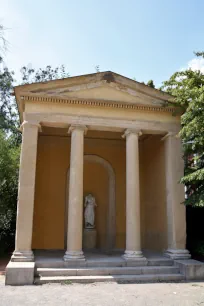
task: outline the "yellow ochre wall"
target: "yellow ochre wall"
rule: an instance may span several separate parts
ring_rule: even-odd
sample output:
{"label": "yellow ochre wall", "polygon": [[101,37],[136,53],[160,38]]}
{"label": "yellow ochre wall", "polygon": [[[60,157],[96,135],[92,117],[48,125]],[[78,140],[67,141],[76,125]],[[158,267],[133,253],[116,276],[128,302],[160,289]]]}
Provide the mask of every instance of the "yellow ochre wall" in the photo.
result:
{"label": "yellow ochre wall", "polygon": [[141,217],[142,239],[142,247],[146,249],[155,250],[163,250],[167,248],[167,226],[166,203],[165,178],[164,151],[164,142],[160,140],[162,137],[158,135],[154,135],[145,140],[140,142],[140,167],[141,199]]}
{"label": "yellow ochre wall", "polygon": [[[70,152],[70,138],[57,136],[43,136],[39,136],[36,177],[36,186],[34,212],[33,231],[33,240],[32,247],[35,249],[64,249],[65,218],[66,184],[67,169],[69,168]],[[116,177],[116,248],[125,248],[125,143],[120,140],[110,140],[106,139],[96,140],[85,140],[84,153],[97,155],[108,161],[113,167]],[[102,248],[105,247],[106,228],[108,200],[108,175],[105,170],[100,164],[94,163],[85,163],[84,168],[84,195],[90,192],[96,197],[97,204],[96,215],[96,228],[98,233],[97,246]]]}
{"label": "yellow ochre wall", "polygon": [[[33,230],[33,240],[32,247],[35,249],[64,249],[66,187],[67,183],[67,169],[69,168],[70,152],[70,137],[50,135],[39,135],[36,177],[36,185]],[[163,141],[162,143],[159,136],[151,136],[148,138],[140,141],[140,154],[141,208],[142,247],[148,249],[163,250],[166,246],[166,217],[164,161]],[[126,179],[125,172],[125,142],[118,139],[113,140],[109,139],[87,139],[88,135],[85,139],[84,153],[97,155],[105,159],[112,165],[116,178],[116,248],[121,249],[125,249],[125,183]],[[101,248],[105,247],[108,200],[108,174],[102,165],[95,163],[89,163],[85,162],[84,169],[84,195],[90,192],[95,196],[98,207],[96,209],[97,247]]]}
{"label": "yellow ochre wall", "polygon": [[89,163],[85,162],[84,167],[84,196],[86,196],[89,192],[95,196],[97,207],[95,211],[95,224],[97,231],[97,243],[96,248],[106,248],[106,236],[107,232],[106,231],[108,204],[108,195],[109,191],[108,180],[108,174],[106,170],[103,166],[98,163]]}

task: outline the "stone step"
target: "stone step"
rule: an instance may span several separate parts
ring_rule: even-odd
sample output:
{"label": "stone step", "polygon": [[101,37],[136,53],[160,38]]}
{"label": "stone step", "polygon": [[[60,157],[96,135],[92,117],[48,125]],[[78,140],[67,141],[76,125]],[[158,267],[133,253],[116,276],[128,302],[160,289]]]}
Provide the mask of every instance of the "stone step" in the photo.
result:
{"label": "stone step", "polygon": [[142,267],[114,267],[92,268],[77,268],[79,269],[71,268],[73,269],[67,268],[37,268],[36,273],[36,275],[43,276],[90,276],[111,275],[142,275],[146,274],[150,275],[155,274],[174,274],[179,273],[179,268],[174,266],[146,266]]}
{"label": "stone step", "polygon": [[98,259],[93,260],[89,260],[82,262],[75,262],[73,261],[67,262],[63,260],[58,260],[54,261],[50,260],[42,260],[36,261],[36,267],[39,268],[75,268],[98,267],[122,267],[126,266],[126,262],[124,260],[120,259],[115,259],[115,258],[112,260],[108,259],[104,260],[96,260]]}
{"label": "stone step", "polygon": [[[141,266],[142,264],[136,261],[135,263],[130,261],[127,265],[126,261],[120,258],[113,258],[112,260],[110,259],[90,259],[85,261],[84,263],[80,264],[81,268],[84,267],[89,267],[89,268],[93,267],[97,268],[106,267],[124,267],[128,265],[130,267],[139,266],[137,265]],[[47,259],[45,260],[37,260],[36,263],[36,267],[39,268],[69,268],[67,267],[74,268],[79,268],[78,263],[69,263],[62,260],[64,259],[55,260],[51,260]],[[148,259],[147,262],[147,266],[173,266],[173,260],[167,258],[163,258],[159,259],[155,258],[156,259]]]}
{"label": "stone step", "polygon": [[35,284],[57,283],[67,284],[78,283],[84,283],[105,282],[137,282],[160,282],[164,281],[166,282],[175,281],[179,281],[184,280],[184,276],[180,274],[176,273],[172,274],[157,274],[135,275],[117,275],[95,276],[44,276],[36,277],[35,280]]}
{"label": "stone step", "polygon": [[150,266],[172,266],[174,265],[174,261],[172,259],[164,258],[160,259],[154,258],[150,258],[152,259],[148,259],[147,265]]}

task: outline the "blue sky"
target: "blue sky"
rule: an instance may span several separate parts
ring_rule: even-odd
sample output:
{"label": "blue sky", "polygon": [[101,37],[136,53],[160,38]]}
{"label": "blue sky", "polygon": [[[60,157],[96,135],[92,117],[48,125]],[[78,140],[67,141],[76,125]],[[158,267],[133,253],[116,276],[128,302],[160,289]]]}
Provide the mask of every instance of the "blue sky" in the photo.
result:
{"label": "blue sky", "polygon": [[199,68],[204,69],[204,61],[194,59],[193,51],[204,51],[204,0],[198,0],[112,0],[54,0],[34,0],[0,0],[0,23],[6,27],[6,37],[9,42],[9,49],[6,55],[6,64],[17,72],[23,66],[28,64],[34,68],[43,67],[49,64],[53,66],[64,64],[71,76],[95,72],[95,66],[99,65],[101,71],[110,70],[140,81],[154,80],[158,87],[163,80],[168,79],[172,73],[186,67]]}

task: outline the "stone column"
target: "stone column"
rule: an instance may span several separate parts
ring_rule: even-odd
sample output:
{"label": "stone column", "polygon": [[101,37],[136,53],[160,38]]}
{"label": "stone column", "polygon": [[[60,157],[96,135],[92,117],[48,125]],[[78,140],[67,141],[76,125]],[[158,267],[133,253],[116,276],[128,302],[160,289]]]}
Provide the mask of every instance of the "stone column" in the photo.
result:
{"label": "stone column", "polygon": [[140,220],[140,199],[139,164],[139,137],[142,133],[140,131],[132,130],[127,129],[123,137],[126,137],[126,247],[125,254],[123,255],[126,260],[146,260],[143,256],[141,249],[141,243]]}
{"label": "stone column", "polygon": [[70,170],[69,193],[68,221],[68,225],[67,232],[68,230],[67,239],[67,250],[64,256],[64,261],[75,260],[85,260],[84,255],[82,249],[82,242],[83,220],[83,173],[84,151],[84,135],[87,130],[85,126],[76,125],[72,125],[69,129],[69,133],[71,133],[71,147]]}
{"label": "stone column", "polygon": [[185,196],[184,190],[184,186],[181,184],[179,182],[184,172],[184,163],[182,157],[182,148],[181,141],[176,135],[172,133],[168,133],[163,139],[165,143],[165,161],[166,183],[166,194],[167,216],[167,229],[168,249],[164,254],[173,259],[183,259],[190,258],[190,254],[186,248],[186,214],[185,207],[183,203]]}
{"label": "stone column", "polygon": [[31,248],[32,240],[33,217],[35,186],[36,162],[37,151],[38,131],[41,125],[24,121],[22,125],[22,140],[20,161],[19,184],[18,197],[17,212],[16,235],[15,246],[15,250],[11,258],[11,261],[33,261],[34,259],[33,253]]}

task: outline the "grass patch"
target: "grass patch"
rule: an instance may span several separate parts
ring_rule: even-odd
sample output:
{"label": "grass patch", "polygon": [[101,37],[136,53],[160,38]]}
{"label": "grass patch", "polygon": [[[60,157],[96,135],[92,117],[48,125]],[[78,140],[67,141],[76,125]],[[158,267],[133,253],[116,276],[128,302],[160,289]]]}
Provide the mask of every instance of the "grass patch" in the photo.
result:
{"label": "grass patch", "polygon": [[62,282],[62,285],[73,285],[72,281],[70,280],[64,280],[66,281]]}

